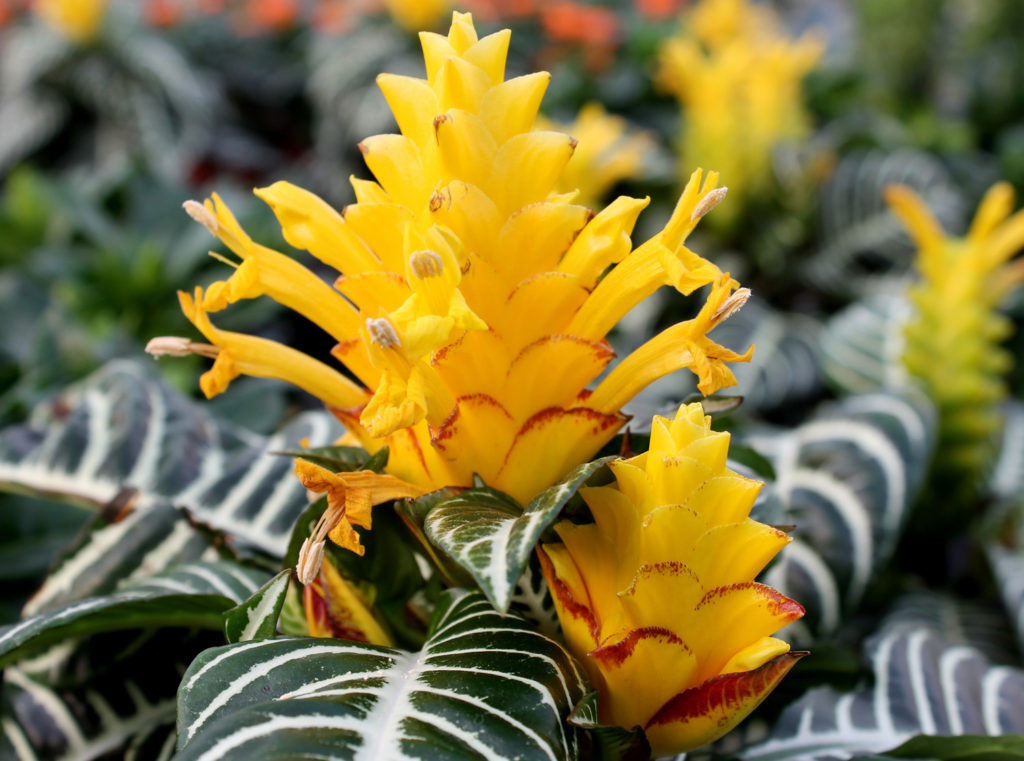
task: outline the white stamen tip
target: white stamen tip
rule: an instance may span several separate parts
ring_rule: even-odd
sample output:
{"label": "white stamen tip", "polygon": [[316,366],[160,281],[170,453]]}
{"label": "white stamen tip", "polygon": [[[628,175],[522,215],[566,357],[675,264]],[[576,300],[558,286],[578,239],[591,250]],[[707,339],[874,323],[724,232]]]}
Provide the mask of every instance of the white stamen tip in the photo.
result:
{"label": "white stamen tip", "polygon": [[428,250],[420,250],[412,253],[409,258],[409,268],[413,275],[419,279],[425,279],[431,277],[437,277],[441,275],[443,271],[443,263],[440,255],[434,251]]}
{"label": "white stamen tip", "polygon": [[385,318],[368,318],[366,321],[366,326],[371,338],[372,342],[384,348],[388,348],[397,347],[401,345],[399,337],[392,324]]}
{"label": "white stamen tip", "polygon": [[187,338],[171,336],[162,336],[151,339],[145,347],[145,351],[155,357],[167,356],[184,357],[192,354],[191,343]]}
{"label": "white stamen tip", "polygon": [[202,204],[193,200],[188,200],[183,203],[183,207],[190,216],[209,230],[215,237],[218,233],[219,226],[216,218],[213,213]]}
{"label": "white stamen tip", "polygon": [[708,192],[695,207],[691,216],[691,221],[696,221],[700,219],[708,213],[724,199],[728,191],[728,187],[720,187]]}
{"label": "white stamen tip", "polygon": [[750,297],[751,293],[750,289],[745,287],[737,290],[728,297],[715,312],[712,316],[712,323],[716,324],[728,318],[740,310]]}
{"label": "white stamen tip", "polygon": [[299,554],[296,572],[299,581],[305,586],[310,585],[319,574],[324,555],[325,541],[312,541],[307,537],[303,543]]}

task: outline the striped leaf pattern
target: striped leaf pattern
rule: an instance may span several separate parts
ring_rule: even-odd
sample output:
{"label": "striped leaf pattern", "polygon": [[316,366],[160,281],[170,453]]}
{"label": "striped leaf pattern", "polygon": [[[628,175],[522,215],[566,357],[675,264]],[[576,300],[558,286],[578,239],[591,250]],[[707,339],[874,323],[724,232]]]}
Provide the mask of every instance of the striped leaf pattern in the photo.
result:
{"label": "striped leaf pattern", "polygon": [[167,572],[146,577],[125,584],[115,593],[73,602],[0,629],[0,666],[67,639],[109,631],[168,626],[220,628],[224,611],[248,599],[266,579],[267,574],[232,563],[186,563]]}
{"label": "striped leaf pattern", "polygon": [[212,419],[207,409],[178,393],[138,363],[119,361],[109,364],[53,401],[36,409],[30,423],[0,431],[0,486],[97,506],[105,505],[127,489],[137,490],[136,509],[143,510],[165,501],[186,509],[198,519],[266,552],[283,557],[293,523],[308,504],[303,486],[290,475],[292,461],[273,453],[293,448],[304,438],[314,445],[325,445],[341,434],[341,428],[328,413],[306,413],[295,418],[284,430],[268,439]]}
{"label": "striped leaf pattern", "polygon": [[228,642],[248,641],[276,636],[277,623],[285,603],[285,599],[288,592],[291,570],[283,570],[268,581],[247,600],[238,606],[226,612],[224,618],[225,635]]}
{"label": "striped leaf pattern", "polygon": [[179,692],[179,761],[224,761],[293,758],[320,758],[401,761],[405,759],[575,759],[578,754],[578,736],[564,719],[588,690],[581,672],[565,651],[515,616],[498,614],[481,593],[445,592],[433,617],[429,639],[421,651],[415,653],[336,640],[302,638],[265,640],[206,650],[189,668]]}
{"label": "striped leaf pattern", "polygon": [[884,388],[901,388],[908,384],[908,376],[902,360],[905,344],[904,329],[912,313],[912,306],[904,295],[906,284],[902,281],[894,281],[889,288],[854,303],[832,317],[826,325],[820,347],[824,374],[833,387],[845,394],[867,393]]}
{"label": "striped leaf pattern", "polygon": [[820,325],[816,320],[806,315],[782,313],[774,310],[760,299],[751,298],[740,311],[715,329],[715,340],[725,346],[746,347],[752,344],[758,348],[750,362],[736,364],[733,369],[738,385],[728,392],[742,395],[744,409],[764,410],[771,409],[814,395],[821,387],[818,351]]}
{"label": "striped leaf pattern", "polygon": [[98,596],[112,592],[125,580],[133,580],[164,571],[173,566],[202,559],[211,561],[216,559],[216,553],[205,536],[188,522],[183,514],[166,503],[159,503],[146,510],[121,511],[108,520],[104,511],[95,516],[87,532],[61,557],[40,588],[27,603],[22,613],[23,617],[32,616],[82,598]]}
{"label": "striped leaf pattern", "polygon": [[964,214],[963,199],[958,185],[940,160],[925,152],[911,149],[853,152],[843,157],[823,189],[821,197],[821,246],[807,265],[804,275],[815,285],[828,293],[849,297],[865,295],[876,290],[880,275],[902,274],[909,270],[913,256],[913,250],[900,224],[890,212],[883,198],[884,187],[891,184],[903,184],[916,190],[946,229],[958,230]]}
{"label": "striped leaf pattern", "polygon": [[537,541],[584,482],[613,458],[603,458],[577,467],[560,482],[543,491],[523,510],[516,501],[501,492],[485,487],[469,489],[434,506],[426,516],[424,526],[426,537],[470,574],[498,610],[507,612],[517,583],[527,567]]}
{"label": "striped leaf pattern", "polygon": [[738,754],[747,761],[841,761],[858,754],[888,751],[916,735],[995,735],[1024,733],[1024,670],[994,664],[978,650],[949,632],[938,615],[920,615],[920,609],[935,611],[935,599],[928,599],[925,606],[905,601],[897,602],[896,611],[866,645],[867,659],[874,677],[873,683],[842,694],[828,687],[817,687],[788,707],[768,739]]}
{"label": "striped leaf pattern", "polygon": [[2,690],[3,710],[0,716],[0,757],[7,761],[86,761],[90,759],[120,757],[128,761],[166,761],[173,754],[175,703],[173,686],[179,674],[173,663],[146,663],[143,680],[106,679],[75,691],[50,686],[35,680],[17,667],[5,667]]}
{"label": "striped leaf pattern", "polygon": [[781,433],[750,436],[743,441],[770,459],[777,475],[768,503],[781,503],[783,523],[795,525],[792,542],[769,569],[764,581],[805,605],[809,614],[792,629],[794,636],[835,631],[845,611],[853,608],[863,595],[875,572],[888,561],[929,462],[934,433],[932,409],[916,397],[881,393],[848,398],[828,408],[806,424]]}

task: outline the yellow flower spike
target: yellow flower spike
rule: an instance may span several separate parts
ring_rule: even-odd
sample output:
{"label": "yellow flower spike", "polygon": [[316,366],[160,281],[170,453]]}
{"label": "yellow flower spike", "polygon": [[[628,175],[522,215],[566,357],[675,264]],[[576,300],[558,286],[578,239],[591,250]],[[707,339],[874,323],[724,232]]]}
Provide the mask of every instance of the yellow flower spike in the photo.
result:
{"label": "yellow flower spike", "polygon": [[655,757],[692,750],[725,734],[759,704],[803,654],[789,652],[788,644],[769,635],[804,615],[800,605],[752,579],[790,539],[782,532],[749,519],[749,511],[761,483],[734,474],[726,465],[728,434],[713,431],[699,404],[681,406],[673,420],[654,418],[650,450],[642,456],[612,462],[614,484],[579,490],[596,521],[590,524],[556,523],[560,543],[542,544],[538,551],[568,645],[583,664],[600,693],[599,710],[602,721],[628,728],[639,725],[644,729]]}
{"label": "yellow flower spike", "polygon": [[682,175],[701,163],[715,166],[732,187],[738,203],[713,218],[713,224],[728,227],[744,204],[767,187],[772,178],[772,154],[777,144],[802,138],[810,131],[809,118],[803,103],[801,81],[822,56],[823,46],[808,34],[798,40],[788,40],[775,14],[764,5],[746,0],[699,0],[684,17],[681,32],[666,41],[660,50],[658,78],[663,87],[677,97],[684,115],[679,147]]}
{"label": "yellow flower spike", "polygon": [[1007,261],[1024,247],[1024,209],[1011,214],[1015,197],[1008,183],[997,183],[986,193],[965,238],[948,237],[921,197],[908,187],[887,187],[885,197],[893,212],[902,221],[918,251],[916,266],[922,279],[908,291],[916,313],[905,329],[906,348],[902,359],[909,373],[919,379],[939,410],[939,439],[933,472],[939,480],[927,500],[943,508],[933,519],[961,522],[964,505],[971,502],[976,485],[990,464],[994,437],[1002,423],[997,407],[1008,394],[1002,377],[1012,364],[1012,356],[1000,346],[1012,327],[997,311],[1002,300],[1024,280],[1024,260]]}
{"label": "yellow flower spike", "polygon": [[107,0],[36,0],[33,6],[35,12],[52,28],[70,41],[80,45],[88,42],[95,38],[100,28],[108,4]]}
{"label": "yellow flower spike", "polygon": [[[615,356],[605,338],[620,317],[662,285],[688,293],[715,283],[709,305],[695,318],[623,361],[627,375],[647,380],[687,365],[701,375],[701,388],[709,392],[732,380],[724,363],[747,358],[715,346],[702,333],[728,315],[716,310],[738,285],[684,245],[687,234],[723,195],[714,172],[695,172],[666,229],[635,250],[630,235],[647,199],[619,198],[603,211],[577,204],[560,180],[579,143],[571,135],[533,127],[550,75],[540,72],[504,81],[509,32],[478,38],[470,15],[455,13],[448,35],[422,33],[426,79],[383,75],[378,80],[402,134],[370,136],[360,143],[374,180],[351,179],[356,201],[338,214],[313,194],[282,182],[256,191],[273,209],[288,242],[339,269],[334,290],[286,256],[253,243],[219,200],[189,208],[243,260],[232,277],[207,291],[204,309],[226,308],[237,299],[263,293],[300,312],[328,330],[338,343],[330,353],[359,379],[358,396],[325,365],[289,364],[274,344],[274,372],[318,393],[368,451],[389,446],[387,470],[425,489],[472,485],[474,473],[523,504],[599,450],[626,422],[620,409],[644,384],[617,374],[590,390]],[[208,386],[220,388],[253,365],[233,345],[217,353]],[[659,345],[674,352],[668,360],[655,355]]]}

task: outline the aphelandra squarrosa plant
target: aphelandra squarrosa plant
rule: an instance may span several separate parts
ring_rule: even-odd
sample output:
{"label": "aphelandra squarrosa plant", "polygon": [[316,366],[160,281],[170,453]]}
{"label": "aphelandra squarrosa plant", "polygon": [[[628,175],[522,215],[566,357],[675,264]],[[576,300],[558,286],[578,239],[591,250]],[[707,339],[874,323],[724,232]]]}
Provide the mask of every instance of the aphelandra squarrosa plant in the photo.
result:
{"label": "aphelandra squarrosa plant", "polygon": [[773,589],[753,581],[767,563],[791,540],[785,532],[750,519],[749,512],[762,484],[738,475],[726,466],[730,434],[710,430],[711,420],[697,403],[680,407],[674,419],[654,417],[648,452],[609,463],[616,480],[608,486],[585,487],[579,491],[595,522],[579,524],[564,520],[555,526],[561,543],[543,543],[538,551],[567,642],[601,692],[600,718],[610,725],[642,726],[655,756],[690,750],[723,736],[755,708],[805,653],[791,652],[788,644],[770,635],[803,615],[803,607]]}
{"label": "aphelandra squarrosa plant", "polygon": [[1024,245],[1024,210],[1011,215],[1015,196],[1009,183],[997,183],[986,193],[965,238],[949,237],[917,193],[903,185],[887,188],[886,199],[918,249],[916,264],[920,279],[908,292],[915,312],[906,328],[903,360],[909,374],[918,380],[939,410],[939,434],[929,487],[921,501],[933,505],[930,519],[961,521],[971,511],[995,454],[995,438],[1002,424],[998,405],[1008,397],[1004,379],[1012,363],[1012,355],[999,345],[1013,329],[1009,319],[997,311],[1006,298],[1024,279],[1024,261],[1011,259]]}
{"label": "aphelandra squarrosa plant", "polygon": [[[577,143],[569,134],[531,129],[550,75],[541,72],[503,81],[508,31],[478,39],[469,15],[457,14],[448,35],[422,34],[428,79],[382,74],[378,80],[403,133],[369,137],[359,145],[377,182],[353,179],[356,201],[340,214],[313,194],[283,181],[254,191],[273,208],[288,242],[341,271],[333,289],[294,259],[252,241],[218,197],[185,207],[240,259],[230,279],[180,296],[183,311],[210,343],[196,344],[183,339],[155,339],[149,347],[154,354],[201,353],[215,360],[200,382],[206,396],[220,394],[239,373],[283,379],[321,398],[369,452],[389,446],[387,472],[423,489],[472,485],[474,474],[523,503],[595,453],[625,424],[621,408],[651,382],[682,367],[692,368],[705,395],[736,381],[725,363],[750,359],[715,344],[705,335],[745,302],[748,291],[683,244],[701,217],[726,195],[715,174],[695,171],[665,229],[634,250],[628,235],[647,200],[619,197],[598,214],[553,190]],[[356,380],[322,361],[273,341],[218,329],[210,316],[238,300],[266,295],[304,316],[338,341],[331,354]],[[668,328],[618,363],[592,390],[587,388],[616,356],[604,337],[627,311],[665,284],[687,294],[710,285],[706,304],[695,318]]]}
{"label": "aphelandra squarrosa plant", "polygon": [[[695,170],[665,228],[635,249],[629,235],[647,200],[620,197],[596,214],[556,187],[577,140],[560,132],[532,128],[549,76],[541,72],[504,80],[508,31],[478,39],[470,14],[455,13],[448,36],[422,33],[427,79],[384,74],[378,79],[402,134],[370,136],[360,146],[376,182],[352,179],[356,201],[340,214],[310,192],[281,181],[255,192],[273,208],[288,242],[340,271],[333,289],[292,258],[251,241],[219,198],[186,204],[187,211],[221,240],[240,261],[230,279],[180,296],[183,311],[209,343],[169,337],[154,339],[149,348],[154,355],[198,353],[215,360],[200,382],[206,396],[220,394],[239,373],[287,380],[320,398],[349,430],[344,440],[374,452],[389,447],[385,472],[332,472],[308,460],[297,460],[297,474],[310,491],[327,494],[328,507],[300,555],[298,574],[303,583],[320,586],[306,597],[311,632],[327,633],[319,606],[340,578],[321,567],[325,538],[360,554],[364,551],[354,527],[371,528],[372,505],[444,489],[469,489],[478,481],[524,505],[592,457],[627,421],[620,409],[651,382],[682,367],[693,370],[705,395],[736,382],[726,363],[750,359],[711,342],[706,334],[743,305],[749,292],[684,245],[689,232],[726,195],[715,174]],[[651,651],[641,662],[648,679],[679,665],[680,652],[691,652],[695,664],[686,677],[700,687],[719,673],[747,696],[735,706],[724,692],[704,691],[710,709],[672,717],[672,725],[692,720],[701,726],[680,741],[657,722],[657,748],[668,751],[712,740],[737,722],[788,671],[784,643],[763,638],[799,614],[799,606],[750,583],[747,572],[782,546],[784,536],[753,523],[755,535],[741,541],[762,544],[743,565],[740,576],[711,573],[701,583],[684,571],[686,560],[639,554],[634,570],[648,561],[677,563],[681,587],[650,587],[660,611],[657,621],[684,636],[677,593],[704,611],[703,637],[723,637],[709,656],[698,643]],[[338,341],[331,354],[350,374],[272,340],[217,329],[210,316],[241,299],[266,295],[303,315]],[[723,471],[727,440],[711,438],[665,460],[680,466],[653,487],[659,504],[680,503],[715,475],[713,490],[736,482],[737,504],[707,524],[744,522],[756,488]],[[616,356],[604,337],[626,312],[665,284],[687,294],[707,286],[706,300],[695,317],[665,329],[597,380]],[[644,700],[661,705],[692,683],[684,680]],[[632,728],[636,715],[603,708],[606,720]],[[597,680],[602,700],[614,706],[620,697]],[[748,552],[723,534],[723,551]],[[634,507],[614,505],[627,511],[622,520],[638,519]],[[700,538],[680,533],[680,548]],[[615,466],[617,475],[635,467],[631,462]],[[708,593],[723,600],[699,605]],[[689,515],[701,502],[680,508]]]}

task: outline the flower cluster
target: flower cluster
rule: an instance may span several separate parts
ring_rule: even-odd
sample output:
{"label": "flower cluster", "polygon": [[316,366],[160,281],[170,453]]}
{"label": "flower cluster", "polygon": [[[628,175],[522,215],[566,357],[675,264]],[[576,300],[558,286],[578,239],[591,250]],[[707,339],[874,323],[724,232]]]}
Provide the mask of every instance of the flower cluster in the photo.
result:
{"label": "flower cluster", "polygon": [[[713,173],[694,172],[667,226],[634,250],[629,233],[648,200],[620,197],[598,214],[574,202],[575,193],[557,193],[556,185],[578,141],[563,133],[532,128],[549,76],[545,72],[504,80],[508,31],[478,39],[470,15],[456,13],[448,36],[422,33],[427,79],[382,74],[378,79],[402,133],[369,137],[359,145],[377,182],[353,179],[356,201],[340,214],[313,194],[282,181],[255,191],[275,212],[288,242],[341,272],[332,288],[292,258],[252,241],[219,198],[185,206],[241,260],[231,278],[181,296],[182,310],[212,345],[202,351],[216,360],[200,382],[208,397],[220,393],[239,373],[284,379],[321,398],[370,452],[389,445],[388,472],[423,489],[472,484],[474,474],[523,503],[595,453],[624,425],[621,407],[654,380],[683,367],[694,369],[705,394],[736,382],[726,363],[750,359],[715,344],[705,334],[743,304],[748,294],[731,277],[684,246],[688,233],[724,195]],[[218,329],[209,317],[235,301],[265,295],[302,314],[338,341],[332,353],[357,380],[320,361],[273,341]],[[710,285],[706,304],[695,318],[666,329],[622,361],[590,389],[616,355],[604,337],[625,313],[664,284],[687,294]]]}
{"label": "flower cluster", "polygon": [[768,7],[743,0],[701,0],[685,18],[682,33],[668,40],[661,50],[659,78],[664,87],[676,95],[683,109],[680,153],[683,176],[700,163],[716,167],[728,183],[738,203],[714,221],[727,226],[746,200],[764,190],[771,177],[771,154],[778,143],[802,137],[810,130],[801,92],[801,81],[822,55],[821,44],[807,36],[793,42],[781,32],[778,19]]}
{"label": "flower cluster", "polygon": [[1011,333],[1011,322],[996,312],[1005,298],[1024,281],[1024,260],[1009,261],[1024,245],[1024,210],[1011,215],[1015,195],[1009,183],[998,183],[988,191],[965,238],[948,237],[918,194],[909,188],[897,185],[887,189],[887,200],[908,231],[918,249],[917,266],[922,280],[909,291],[916,313],[907,327],[904,363],[911,375],[919,379],[939,410],[940,423],[936,473],[950,482],[943,496],[971,496],[967,494],[951,495],[949,490],[972,490],[992,459],[993,436],[1001,426],[1002,417],[997,407],[1008,395],[1003,378],[1012,363],[1012,356],[999,345]]}
{"label": "flower cluster", "polygon": [[594,523],[561,522],[555,527],[562,543],[542,545],[539,553],[567,642],[601,692],[601,719],[609,724],[643,727],[656,756],[695,748],[726,733],[760,703],[801,656],[770,635],[803,615],[803,607],[753,579],[790,539],[784,532],[750,519],[749,513],[762,484],[738,475],[725,466],[730,435],[713,431],[699,403],[681,407],[673,420],[655,417],[648,452],[630,459],[611,462],[615,483],[579,491],[594,517]]}

